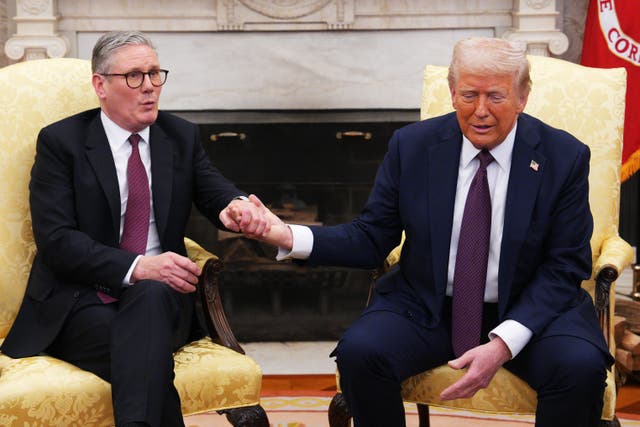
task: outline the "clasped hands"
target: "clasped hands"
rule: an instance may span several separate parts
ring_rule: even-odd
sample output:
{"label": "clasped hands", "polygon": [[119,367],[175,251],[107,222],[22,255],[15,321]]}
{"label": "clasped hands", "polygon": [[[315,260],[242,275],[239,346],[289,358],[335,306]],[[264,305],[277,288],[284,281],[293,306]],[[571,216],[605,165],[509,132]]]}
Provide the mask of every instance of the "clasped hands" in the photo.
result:
{"label": "clasped hands", "polygon": [[[226,208],[220,212],[219,219],[226,228],[233,231],[240,232],[247,237],[264,241],[271,244],[285,248],[291,249],[292,236],[289,228],[260,201],[255,195],[250,195],[249,201],[236,199],[231,201]],[[178,292],[185,293],[194,292],[201,272],[200,268],[188,258],[172,252],[167,252],[154,256],[141,256],[138,260],[130,278],[131,283],[149,279],[163,282]]]}
{"label": "clasped hands", "polygon": [[219,219],[227,229],[241,233],[246,237],[262,241],[287,250],[291,250],[293,242],[292,233],[288,226],[277,216],[270,211],[261,201],[258,197],[252,194],[248,201],[238,200],[233,200],[220,214]]}

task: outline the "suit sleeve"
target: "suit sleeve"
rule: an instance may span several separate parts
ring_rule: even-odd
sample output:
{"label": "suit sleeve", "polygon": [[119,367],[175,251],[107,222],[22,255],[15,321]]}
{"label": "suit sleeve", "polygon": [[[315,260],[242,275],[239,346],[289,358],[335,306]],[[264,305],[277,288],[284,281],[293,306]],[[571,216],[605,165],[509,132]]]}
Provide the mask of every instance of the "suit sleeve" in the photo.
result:
{"label": "suit sleeve", "polygon": [[236,196],[247,196],[247,194],[236,187],[231,181],[224,177],[220,171],[212,164],[210,159],[200,143],[199,132],[196,127],[195,135],[193,157],[194,183],[194,187],[193,191],[195,204],[199,211],[213,223],[217,228],[226,229],[219,219],[219,214]]}
{"label": "suit sleeve", "polygon": [[589,205],[589,187],[588,182],[590,153],[588,147],[580,144],[580,148],[563,180],[553,179],[561,183],[556,197],[549,194],[541,193],[538,198],[551,197],[546,203],[550,206],[548,218],[538,218],[530,224],[529,237],[531,243],[528,251],[524,248],[519,262],[538,263],[532,267],[532,277],[522,285],[521,293],[508,312],[507,317],[519,322],[533,331],[534,336],[540,333],[562,314],[579,304],[583,300],[581,286],[581,282],[591,277],[591,267],[592,263],[590,241],[593,229],[593,221]]}
{"label": "suit sleeve", "polygon": [[402,231],[399,209],[399,189],[401,162],[399,153],[400,133],[396,131],[392,137],[389,145],[389,149],[377,173],[372,190],[366,204],[358,218],[349,223],[327,227],[311,227],[314,237],[314,245],[308,261],[312,264],[338,265],[359,268],[375,268],[380,266],[390,251],[399,244]]}

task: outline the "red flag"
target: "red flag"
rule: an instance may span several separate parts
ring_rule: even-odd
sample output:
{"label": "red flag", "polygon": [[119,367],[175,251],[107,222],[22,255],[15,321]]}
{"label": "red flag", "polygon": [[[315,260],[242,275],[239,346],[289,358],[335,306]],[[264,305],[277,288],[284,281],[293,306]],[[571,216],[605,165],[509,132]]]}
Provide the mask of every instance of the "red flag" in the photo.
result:
{"label": "red flag", "polygon": [[636,0],[590,0],[586,22],[581,64],[586,66],[604,68],[624,67],[627,71],[626,105],[621,177],[623,182],[633,175],[640,167],[640,3]]}

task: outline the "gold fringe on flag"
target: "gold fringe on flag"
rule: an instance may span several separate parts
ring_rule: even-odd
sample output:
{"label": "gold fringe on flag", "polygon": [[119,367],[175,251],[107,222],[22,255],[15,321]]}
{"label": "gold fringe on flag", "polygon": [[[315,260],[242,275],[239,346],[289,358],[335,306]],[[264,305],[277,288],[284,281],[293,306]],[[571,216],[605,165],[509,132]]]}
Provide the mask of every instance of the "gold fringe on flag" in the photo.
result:
{"label": "gold fringe on flag", "polygon": [[623,182],[630,178],[640,169],[640,150],[637,150],[632,154],[622,166],[621,171],[621,181]]}

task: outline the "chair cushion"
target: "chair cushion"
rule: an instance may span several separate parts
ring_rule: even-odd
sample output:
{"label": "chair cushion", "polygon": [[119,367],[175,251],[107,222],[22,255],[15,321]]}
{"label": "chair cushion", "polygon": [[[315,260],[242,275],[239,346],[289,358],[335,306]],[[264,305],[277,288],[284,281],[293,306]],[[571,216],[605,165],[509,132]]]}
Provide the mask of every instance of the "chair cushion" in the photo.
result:
{"label": "chair cushion", "polygon": [[[410,402],[427,404],[431,406],[437,406],[494,413],[529,414],[534,414],[537,403],[537,396],[535,392],[527,383],[504,368],[499,370],[488,387],[479,391],[471,399],[458,399],[444,402],[439,399],[440,392],[463,376],[464,371],[451,369],[446,364],[409,378],[402,385],[402,392],[403,400]],[[608,370],[607,385],[605,392],[602,419],[611,420],[614,416],[616,395],[614,375]]]}
{"label": "chair cushion", "polygon": [[228,348],[214,343],[208,337],[187,345],[174,355],[176,376],[175,385],[181,397],[183,414],[188,415],[199,412],[232,408],[236,407],[258,405],[260,401],[262,374],[260,367],[253,359]]}
{"label": "chair cushion", "polygon": [[[0,353],[0,425],[9,427],[26,425],[105,426],[113,425],[113,420],[110,385],[98,377],[60,360],[46,356],[12,359]],[[261,369],[251,358],[214,343],[207,337],[181,348],[175,355],[176,386],[183,402],[183,414],[188,415],[193,413],[259,404],[261,384]]]}

